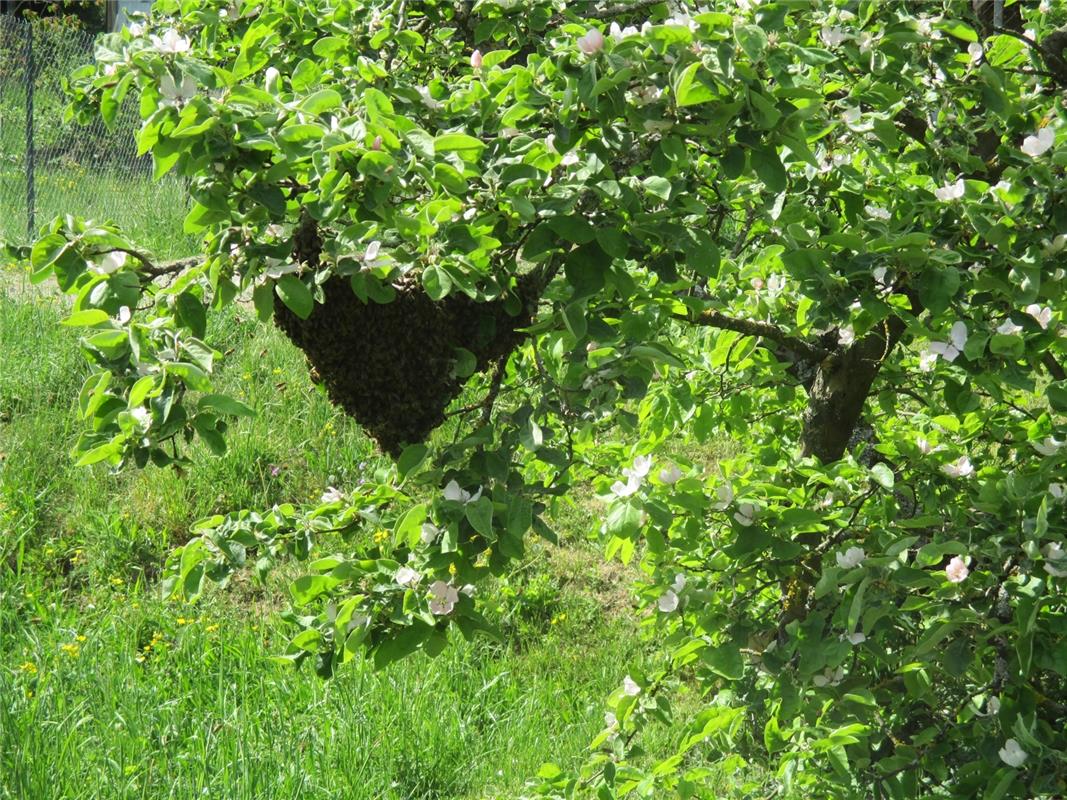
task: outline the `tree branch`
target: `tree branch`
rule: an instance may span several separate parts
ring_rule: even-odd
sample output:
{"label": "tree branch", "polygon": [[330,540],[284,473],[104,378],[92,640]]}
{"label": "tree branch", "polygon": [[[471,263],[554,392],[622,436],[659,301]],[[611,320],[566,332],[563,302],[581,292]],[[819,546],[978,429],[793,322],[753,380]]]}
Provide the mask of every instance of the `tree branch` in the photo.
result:
{"label": "tree branch", "polygon": [[831,354],[829,350],[797,337],[788,334],[780,328],[770,323],[739,319],[727,316],[715,310],[708,310],[694,316],[675,315],[675,318],[692,324],[730,330],[749,336],[756,336],[777,342],[809,360],[819,362]]}
{"label": "tree branch", "polygon": [[1057,381],[1062,381],[1067,380],[1067,372],[1064,368],[1058,361],[1052,353],[1046,351],[1043,356],[1042,361],[1044,365],[1052,377]]}
{"label": "tree branch", "polygon": [[630,13],[634,13],[662,3],[666,0],[631,0],[631,2],[620,3],[616,5],[605,8],[590,14],[588,18],[604,20]]}

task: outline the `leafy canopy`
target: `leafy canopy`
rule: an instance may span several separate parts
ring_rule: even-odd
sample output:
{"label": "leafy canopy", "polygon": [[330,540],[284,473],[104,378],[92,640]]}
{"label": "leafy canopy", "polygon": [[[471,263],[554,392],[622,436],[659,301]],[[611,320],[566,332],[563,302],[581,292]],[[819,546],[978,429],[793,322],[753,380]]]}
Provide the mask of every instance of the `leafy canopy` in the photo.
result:
{"label": "leafy canopy", "polygon": [[[408,443],[393,467],[310,502],[203,519],[168,564],[166,592],[190,598],[252,563],[261,574],[283,556],[307,560],[308,574],[291,585],[296,633],[282,659],[313,660],[322,673],[359,654],[382,666],[413,652],[439,653],[452,633],[495,635],[479,608],[478,584],[523,556],[529,532],[555,540],[545,512],[586,484],[597,492],[606,555],[640,567],[636,589],[669,656],[655,674],[633,675],[607,701],[606,725],[581,768],[545,767],[529,791],[543,797],[713,797],[722,774],[754,775],[743,791],[788,796],[1054,796],[1067,787],[1064,463],[1066,230],[1063,11],[1013,3],[997,30],[966,2],[743,0],[714,12],[692,3],[404,0],[157,0],[152,21],[100,39],[96,64],[73,77],[74,112],[113,118],[128,92],[140,95],[140,148],[162,173],[185,175],[195,202],[184,227],[203,236],[201,257],[160,265],[110,222],[57,219],[28,253],[37,280],[52,278],[75,299],[68,324],[82,326],[93,371],[78,400],[86,427],[74,450],[80,464],[185,465],[190,440],[222,452],[229,420],[251,410],[211,389],[219,355],[206,339],[210,314],[249,301],[263,321],[285,314],[313,322],[341,286],[370,309],[416,294],[503,305],[524,334],[486,369],[466,347],[453,350],[457,380],[476,374],[453,409],[455,437]],[[656,764],[641,757],[641,732],[656,721],[672,725],[676,754]],[[345,550],[325,556],[314,549],[323,532],[342,532]],[[713,444],[727,454],[710,467],[699,455]]]}

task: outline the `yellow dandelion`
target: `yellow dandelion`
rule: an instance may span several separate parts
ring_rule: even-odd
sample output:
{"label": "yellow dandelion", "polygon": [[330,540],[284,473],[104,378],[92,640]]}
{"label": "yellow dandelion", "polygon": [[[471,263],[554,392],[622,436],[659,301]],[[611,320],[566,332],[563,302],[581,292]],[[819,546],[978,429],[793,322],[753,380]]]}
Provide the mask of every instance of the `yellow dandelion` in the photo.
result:
{"label": "yellow dandelion", "polygon": [[22,672],[31,675],[37,674],[38,670],[37,666],[33,662],[27,661],[20,665],[18,669]]}
{"label": "yellow dandelion", "polygon": [[78,657],[80,653],[80,646],[75,643],[64,643],[59,648],[69,657],[73,659]]}
{"label": "yellow dandelion", "polygon": [[389,538],[389,533],[384,530],[379,530],[373,536],[375,543],[381,543]]}
{"label": "yellow dandelion", "polygon": [[219,628],[219,624],[211,624],[205,627],[205,631],[209,632],[209,633],[217,631]]}
{"label": "yellow dandelion", "polygon": [[457,568],[455,564],[451,563],[450,565],[449,563],[449,573],[454,576],[457,572]]}
{"label": "yellow dandelion", "polygon": [[77,635],[75,639],[79,642],[83,642],[87,641],[87,637],[84,635]]}

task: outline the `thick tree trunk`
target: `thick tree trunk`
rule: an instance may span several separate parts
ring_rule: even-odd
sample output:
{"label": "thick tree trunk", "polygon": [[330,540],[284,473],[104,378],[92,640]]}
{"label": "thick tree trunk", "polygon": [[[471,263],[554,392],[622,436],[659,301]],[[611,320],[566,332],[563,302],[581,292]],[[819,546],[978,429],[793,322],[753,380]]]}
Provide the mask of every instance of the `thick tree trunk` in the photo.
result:
{"label": "thick tree trunk", "polygon": [[883,362],[904,331],[904,325],[899,319],[891,318],[883,328],[870,332],[845,349],[836,352],[821,362],[808,393],[808,406],[804,415],[804,427],[801,439],[804,456],[817,456],[825,464],[841,459],[862,415],[864,405]]}

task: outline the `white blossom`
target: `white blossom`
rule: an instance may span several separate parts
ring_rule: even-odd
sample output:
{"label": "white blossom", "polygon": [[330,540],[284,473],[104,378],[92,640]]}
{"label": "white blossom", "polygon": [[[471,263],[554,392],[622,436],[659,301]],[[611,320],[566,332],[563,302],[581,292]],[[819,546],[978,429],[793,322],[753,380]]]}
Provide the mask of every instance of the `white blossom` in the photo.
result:
{"label": "white blossom", "polygon": [[612,485],[611,490],[617,497],[627,497],[636,493],[641,486],[644,478],[651,468],[652,460],[650,456],[636,456],[631,468],[623,468],[622,473],[627,479],[625,483],[617,481]]}
{"label": "white blossom", "polygon": [[1009,737],[1004,745],[999,751],[999,755],[1002,761],[1012,768],[1020,768],[1027,759],[1027,754],[1015,739]]}
{"label": "white blossom", "polygon": [[1038,130],[1035,134],[1025,137],[1020,149],[1025,154],[1033,158],[1039,157],[1051,148],[1055,142],[1055,133],[1051,127],[1045,127]]}
{"label": "white blossom", "polygon": [[481,497],[483,489],[480,485],[477,490],[473,495],[469,492],[461,488],[455,479],[449,481],[444,490],[443,495],[446,500],[468,504],[476,501]]}
{"label": "white blossom", "polygon": [[624,483],[621,481],[615,481],[611,487],[611,492],[619,498],[629,497],[636,493],[640,488],[641,484],[641,479],[632,476]]}
{"label": "white blossom", "polygon": [[171,75],[168,71],[160,81],[160,92],[167,100],[169,105],[179,105],[192,98],[196,95],[196,83],[192,76],[185,74],[179,87]]}
{"label": "white blossom", "polygon": [[839,638],[843,641],[847,641],[854,646],[865,642],[867,637],[861,632],[855,632],[850,634],[842,634]]}
{"label": "white blossom", "polygon": [[679,598],[676,592],[672,589],[668,589],[660,596],[657,603],[659,611],[666,613],[670,613],[676,610],[679,604]]}
{"label": "white blossom", "polygon": [[892,215],[887,209],[878,206],[870,205],[866,205],[865,208],[866,213],[872,218],[884,221],[890,220]]}
{"label": "white blossom", "polygon": [[998,697],[994,695],[989,697],[986,702],[987,715],[995,715],[999,713],[1001,705],[1001,703]]}
{"label": "white blossom", "polygon": [[137,38],[142,36],[144,32],[144,25],[140,23],[132,23],[126,26],[132,37]]}
{"label": "white blossom", "polygon": [[597,28],[591,27],[584,36],[578,38],[577,43],[580,50],[585,54],[590,56],[594,55],[603,49],[605,41],[603,34]]}
{"label": "white blossom", "polygon": [[974,473],[974,468],[969,458],[965,454],[955,461],[942,465],[941,469],[948,476],[957,478],[962,477],[968,477]]}
{"label": "white blossom", "polygon": [[437,100],[432,96],[428,87],[421,86],[416,88],[423,104],[430,110],[435,111],[443,108],[443,103]]}
{"label": "white blossom", "polygon": [[934,194],[937,199],[943,202],[949,202],[963,197],[966,189],[964,179],[961,178],[954,183],[943,186],[934,190]]}
{"label": "white blossom", "polygon": [[976,64],[980,62],[983,56],[983,49],[981,44],[977,42],[972,42],[968,47],[968,52],[972,64]]}
{"label": "white blossom", "polygon": [[848,548],[842,553],[836,553],[836,559],[837,565],[843,569],[852,569],[859,566],[865,560],[866,556],[865,552],[862,548],[853,546]]}
{"label": "white blossom", "polygon": [[1062,500],[1067,494],[1067,484],[1055,482],[1049,484],[1048,489],[1049,495],[1050,493],[1055,500]]}
{"label": "white blossom", "polygon": [[127,253],[120,251],[110,251],[97,261],[93,262],[90,268],[93,272],[103,275],[111,275],[123,267],[127,259]]}
{"label": "white blossom", "polygon": [[662,89],[654,85],[649,84],[637,88],[630,94],[632,101],[635,105],[642,106],[656,102],[662,95]]}
{"label": "white blossom", "polygon": [[742,503],[738,506],[738,510],[734,515],[734,519],[743,526],[747,527],[752,525],[757,515],[757,510],[753,504],[747,503]]}
{"label": "white blossom", "polygon": [[820,31],[820,38],[827,47],[834,47],[838,46],[850,38],[849,34],[843,29],[839,27],[832,27],[824,26]]}
{"label": "white blossom", "polygon": [[925,437],[920,436],[916,438],[916,445],[918,450],[924,455],[928,455],[941,448],[939,447],[933,447]]}
{"label": "white blossom", "polygon": [[419,581],[421,577],[417,571],[409,567],[403,566],[396,571],[394,578],[398,585],[406,587],[414,587]]}
{"label": "white blossom", "polygon": [[1024,309],[1026,313],[1033,317],[1042,329],[1047,329],[1051,320],[1052,314],[1052,309],[1048,306],[1042,307],[1035,303],[1029,305]]}
{"label": "white blossom", "polygon": [[1023,327],[1014,323],[1009,316],[1001,325],[997,327],[996,331],[998,334],[1011,336],[1020,333],[1023,329]]}
{"label": "white blossom", "polygon": [[946,576],[949,581],[955,583],[960,583],[966,579],[969,574],[969,570],[964,560],[959,556],[954,556],[946,567]]}
{"label": "white blossom", "polygon": [[1052,456],[1058,453],[1064,442],[1050,436],[1039,442],[1032,443],[1033,448],[1043,456]]}
{"label": "white blossom", "polygon": [[840,346],[845,347],[852,345],[855,339],[855,333],[852,325],[847,325],[840,328],[838,332],[838,342]]}
{"label": "white blossom", "polygon": [[680,594],[684,589],[687,583],[686,575],[680,573],[675,575],[675,578],[671,586],[672,590]]}
{"label": "white blossom", "polygon": [[459,598],[459,592],[454,586],[441,580],[437,580],[431,585],[430,590],[432,597],[430,608],[431,612],[436,615],[446,615],[452,612]]}
{"label": "white blossom", "polygon": [[734,493],[729,483],[725,483],[715,488],[719,501],[712,506],[717,510],[725,510],[732,502],[734,498]]}
{"label": "white blossom", "polygon": [[623,690],[626,695],[631,696],[636,696],[640,694],[641,688],[629,675],[625,675],[623,682]]}
{"label": "white blossom", "polygon": [[623,470],[624,475],[636,475],[637,477],[644,478],[650,470],[652,464],[652,460],[650,456],[638,456],[634,458],[632,470]]}
{"label": "white blossom", "polygon": [[665,484],[672,484],[676,482],[681,478],[683,474],[677,465],[672,464],[667,468],[661,469],[658,475],[660,481]]}
{"label": "white blossom", "polygon": [[117,316],[118,321],[122,326],[128,323],[132,317],[131,309],[128,306],[124,305],[119,308]]}
{"label": "white blossom", "polygon": [[337,488],[331,486],[321,495],[321,503],[331,503],[343,501],[345,499],[345,495]]}
{"label": "white blossom", "polygon": [[440,529],[430,522],[426,522],[421,525],[420,534],[420,540],[425,545],[429,545],[433,543],[441,533]]}
{"label": "white blossom", "polygon": [[614,41],[618,42],[630,36],[638,35],[640,32],[636,26],[628,26],[624,28],[620,27],[617,22],[612,22],[610,27],[609,32]]}
{"label": "white blossom", "polygon": [[190,48],[190,40],[180,35],[177,30],[172,28],[165,31],[162,37],[154,35],[150,36],[153,47],[159,52],[174,54],[187,52]]}
{"label": "white blossom", "polygon": [[835,686],[839,684],[843,679],[845,674],[843,667],[839,667],[836,670],[828,668],[820,675],[813,676],[813,682],[816,687]]}
{"label": "white blossom", "polygon": [[968,332],[966,324],[958,320],[950,329],[950,342],[930,342],[928,346],[928,352],[933,354],[935,360],[939,356],[952,363],[963,350],[968,338]]}
{"label": "white blossom", "polygon": [[618,724],[618,720],[616,715],[612,711],[607,711],[604,716],[605,723],[605,727],[610,728],[616,727]]}

